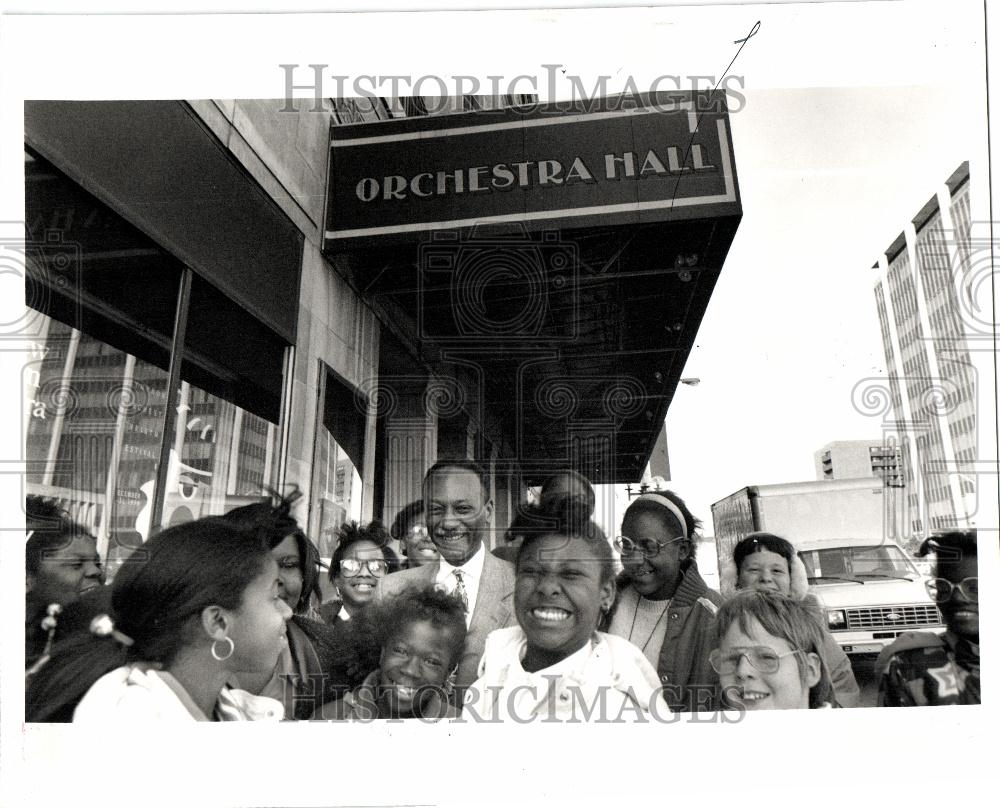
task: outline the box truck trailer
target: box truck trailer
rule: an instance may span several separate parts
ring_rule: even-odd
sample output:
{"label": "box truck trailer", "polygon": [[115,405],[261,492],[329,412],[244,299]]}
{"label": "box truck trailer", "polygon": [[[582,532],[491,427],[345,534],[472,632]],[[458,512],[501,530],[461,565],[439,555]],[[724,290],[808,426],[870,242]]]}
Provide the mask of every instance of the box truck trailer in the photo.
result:
{"label": "box truck trailer", "polygon": [[[735,545],[749,533],[764,531],[777,535],[793,543],[806,568],[811,592],[823,610],[831,634],[848,654],[876,654],[903,632],[927,630],[939,633],[945,630],[941,614],[926,592],[922,571],[886,529],[892,522],[892,503],[886,500],[897,492],[884,487],[880,479],[868,478],[855,480],[823,481],[746,487],[713,504],[712,512],[720,571],[731,565]],[[729,595],[735,583],[723,577],[723,595]]]}

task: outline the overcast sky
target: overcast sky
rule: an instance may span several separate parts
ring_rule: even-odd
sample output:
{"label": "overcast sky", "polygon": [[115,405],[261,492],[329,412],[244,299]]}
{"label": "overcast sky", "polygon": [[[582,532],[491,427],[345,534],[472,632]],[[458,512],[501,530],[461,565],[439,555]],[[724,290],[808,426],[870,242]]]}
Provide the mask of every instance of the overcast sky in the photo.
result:
{"label": "overcast sky", "polygon": [[684,373],[702,379],[698,387],[680,387],[667,416],[671,468],[678,491],[707,522],[711,503],[744,486],[815,479],[813,453],[830,441],[881,438],[881,419],[860,413],[852,405],[851,391],[862,379],[885,376],[886,369],[873,290],[876,273],[870,268],[917,211],[970,153],[973,127],[955,125],[955,91],[932,86],[909,88],[830,88],[748,91],[746,107],[731,118],[744,215]]}

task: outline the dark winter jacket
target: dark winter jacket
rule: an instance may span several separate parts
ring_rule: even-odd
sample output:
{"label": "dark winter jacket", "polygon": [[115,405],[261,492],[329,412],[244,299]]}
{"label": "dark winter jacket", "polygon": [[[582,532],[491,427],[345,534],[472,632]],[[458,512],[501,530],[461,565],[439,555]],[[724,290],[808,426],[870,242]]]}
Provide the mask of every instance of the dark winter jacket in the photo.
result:
{"label": "dark winter jacket", "polygon": [[[671,709],[676,712],[710,711],[717,708],[719,701],[719,681],[707,658],[716,645],[715,616],[722,601],[721,595],[708,587],[700,575],[695,561],[691,560],[684,571],[682,579],[670,601],[664,639],[657,666],[664,697]],[[624,576],[620,581],[618,597],[604,624],[608,627],[624,593],[631,588],[631,583]]]}

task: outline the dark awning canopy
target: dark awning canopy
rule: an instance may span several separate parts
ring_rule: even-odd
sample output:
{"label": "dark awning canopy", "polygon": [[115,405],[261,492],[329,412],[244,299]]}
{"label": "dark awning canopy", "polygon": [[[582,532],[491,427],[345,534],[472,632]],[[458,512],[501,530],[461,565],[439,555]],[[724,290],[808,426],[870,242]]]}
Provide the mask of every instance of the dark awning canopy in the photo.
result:
{"label": "dark awning canopy", "polygon": [[638,480],[650,455],[742,214],[722,96],[672,94],[634,99],[633,109],[617,98],[561,110],[542,106],[527,112],[473,113],[334,128],[325,252],[364,294],[378,301],[412,337],[424,361],[434,367],[475,366],[481,389],[469,395],[503,423],[505,450],[530,476],[570,465],[600,484]]}

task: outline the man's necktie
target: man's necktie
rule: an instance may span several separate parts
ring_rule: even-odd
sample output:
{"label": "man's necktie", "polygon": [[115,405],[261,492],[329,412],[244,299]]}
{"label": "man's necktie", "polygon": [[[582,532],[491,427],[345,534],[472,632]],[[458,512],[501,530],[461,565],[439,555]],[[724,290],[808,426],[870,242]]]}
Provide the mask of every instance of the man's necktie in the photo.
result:
{"label": "man's necktie", "polygon": [[467,610],[469,605],[468,593],[463,580],[464,573],[460,570],[456,569],[452,571],[456,581],[456,586],[453,594],[457,595],[461,599]]}

